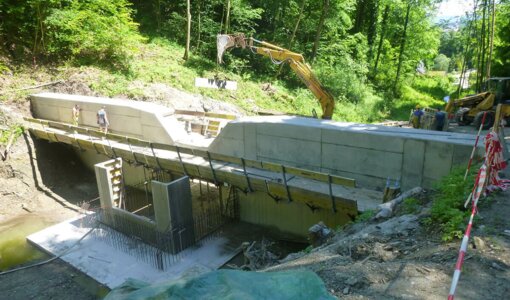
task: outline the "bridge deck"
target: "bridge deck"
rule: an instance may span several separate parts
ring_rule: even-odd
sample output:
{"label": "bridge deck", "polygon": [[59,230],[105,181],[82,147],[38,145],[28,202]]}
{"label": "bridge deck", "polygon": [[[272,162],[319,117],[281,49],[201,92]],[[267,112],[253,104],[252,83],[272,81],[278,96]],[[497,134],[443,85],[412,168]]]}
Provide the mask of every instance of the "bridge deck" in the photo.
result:
{"label": "bridge deck", "polygon": [[93,151],[111,157],[120,157],[129,162],[139,163],[151,168],[166,170],[172,172],[186,174],[193,178],[199,178],[220,184],[227,183],[246,191],[257,191],[267,193],[277,200],[286,200],[304,203],[313,208],[336,210],[355,214],[359,211],[374,209],[381,202],[382,196],[381,192],[355,187],[355,181],[351,179],[267,162],[250,160],[218,154],[200,150],[155,143],[113,134],[105,134],[92,129],[74,126],[64,123],[27,118],[27,128],[37,137],[53,142],[58,142],[71,145],[79,149]]}

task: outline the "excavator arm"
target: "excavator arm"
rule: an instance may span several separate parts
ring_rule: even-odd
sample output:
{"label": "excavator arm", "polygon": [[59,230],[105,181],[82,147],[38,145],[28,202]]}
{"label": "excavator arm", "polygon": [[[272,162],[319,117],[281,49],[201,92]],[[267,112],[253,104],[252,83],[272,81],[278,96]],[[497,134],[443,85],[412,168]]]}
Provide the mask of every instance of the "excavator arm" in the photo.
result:
{"label": "excavator arm", "polygon": [[276,64],[288,62],[290,67],[310,90],[319,101],[323,112],[322,119],[331,119],[333,114],[335,104],[333,96],[323,87],[312,71],[310,67],[305,61],[302,55],[277,46],[266,42],[257,40],[251,37],[247,38],[242,34],[237,34],[233,35],[218,35],[217,40],[218,58],[218,62],[221,63],[223,54],[227,49],[234,47],[248,48],[254,53],[270,58]]}

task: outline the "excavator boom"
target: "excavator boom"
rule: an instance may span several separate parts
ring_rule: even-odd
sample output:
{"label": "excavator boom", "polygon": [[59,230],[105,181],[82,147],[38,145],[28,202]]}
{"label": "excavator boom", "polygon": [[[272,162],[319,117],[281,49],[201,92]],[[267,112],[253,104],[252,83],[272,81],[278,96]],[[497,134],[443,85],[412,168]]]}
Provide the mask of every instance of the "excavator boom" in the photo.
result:
{"label": "excavator boom", "polygon": [[289,63],[290,67],[310,90],[319,101],[323,112],[322,119],[331,119],[334,111],[334,97],[322,86],[320,82],[313,73],[310,67],[305,61],[302,55],[280,47],[267,42],[257,40],[251,37],[247,38],[242,34],[237,34],[233,35],[217,35],[218,63],[222,63],[222,56],[227,49],[235,47],[248,48],[254,53],[270,58],[276,64],[280,64],[285,62]]}

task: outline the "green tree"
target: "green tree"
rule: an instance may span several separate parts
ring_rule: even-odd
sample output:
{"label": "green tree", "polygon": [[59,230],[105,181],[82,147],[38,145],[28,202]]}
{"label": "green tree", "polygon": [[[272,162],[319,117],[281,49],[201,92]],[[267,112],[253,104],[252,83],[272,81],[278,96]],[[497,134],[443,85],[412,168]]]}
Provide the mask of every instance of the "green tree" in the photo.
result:
{"label": "green tree", "polygon": [[450,59],[445,55],[443,54],[439,54],[434,60],[434,65],[433,69],[437,71],[448,71],[450,63]]}
{"label": "green tree", "polygon": [[125,67],[129,58],[136,50],[141,37],[137,32],[137,24],[131,18],[132,10],[129,3],[125,0],[110,1],[106,0],[90,0],[84,1],[74,0],[60,9],[56,9],[46,18],[45,23],[48,29],[46,33],[48,38],[47,45],[47,51],[51,54],[61,57],[72,57],[83,63],[104,62],[119,67]]}

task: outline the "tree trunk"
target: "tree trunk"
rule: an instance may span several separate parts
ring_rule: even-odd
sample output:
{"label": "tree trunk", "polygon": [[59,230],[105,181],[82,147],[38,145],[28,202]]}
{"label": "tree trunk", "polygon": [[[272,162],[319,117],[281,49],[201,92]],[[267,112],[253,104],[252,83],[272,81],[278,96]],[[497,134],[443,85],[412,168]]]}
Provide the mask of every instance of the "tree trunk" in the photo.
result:
{"label": "tree trunk", "polygon": [[[304,8],[306,1],[307,0],[302,0],[300,7],[299,14],[295,25],[291,36],[288,45],[288,49],[291,50],[292,50],[293,43],[299,26],[301,20],[303,15]],[[284,64],[280,64],[279,68],[276,74],[276,76],[277,78],[280,74],[283,68]]]}
{"label": "tree trunk", "polygon": [[406,17],[405,18],[404,29],[403,34],[401,39],[400,48],[397,71],[394,85],[393,90],[395,94],[397,90],[398,81],[399,82],[402,65],[403,56],[405,48],[406,41],[407,35],[407,30],[409,18],[409,16],[411,8],[411,2],[409,1],[407,5]]}
{"label": "tree trunk", "polygon": [[352,33],[357,33],[362,31],[365,15],[365,9],[367,5],[366,0],[359,0],[357,1],[356,10],[356,15]]}
{"label": "tree trunk", "polygon": [[157,28],[157,32],[160,33],[161,31],[161,0],[157,0],[156,6],[157,10],[156,15]]}
{"label": "tree trunk", "polygon": [[321,35],[321,31],[322,31],[327,12],[329,7],[329,0],[323,0],[323,7],[320,18],[317,28],[317,32],[316,34],[314,43],[311,58],[311,62],[315,59],[317,52],[320,39]]}
{"label": "tree trunk", "polygon": [[305,6],[306,0],[302,0],[301,3],[298,17],[295,25],[291,36],[288,44],[288,48],[291,49],[292,49],[293,44],[298,28],[303,15],[304,8]]}
{"label": "tree trunk", "polygon": [[379,4],[377,0],[372,0],[370,3],[371,7],[370,8],[369,23],[370,21],[367,31],[367,41],[369,45],[368,60],[369,63],[370,61],[371,63],[373,54],[374,42],[376,35],[377,20],[379,12]]}
{"label": "tree trunk", "polygon": [[[470,22],[469,23],[465,44],[465,48],[463,58],[463,62],[462,64],[460,77],[459,84],[457,91],[457,99],[460,99],[460,95],[464,84],[464,78],[466,73],[468,57],[469,53],[471,35],[471,31],[473,26],[473,23],[476,22],[476,12],[477,4],[475,1],[475,4],[472,18]],[[467,80],[468,80],[469,83],[469,77]],[[475,30],[476,32],[476,27]]]}
{"label": "tree trunk", "polygon": [[492,0],[492,11],[491,30],[490,45],[488,62],[487,63],[487,78],[490,79],[491,73],[491,68],[493,49],[494,35],[495,27],[496,9],[495,0]]}
{"label": "tree trunk", "polygon": [[197,27],[198,25],[197,32],[197,52],[199,51],[201,40],[201,1],[202,0],[198,1],[198,12],[197,10],[198,16],[198,22]]}
{"label": "tree trunk", "polygon": [[382,49],[382,47],[387,27],[387,23],[389,12],[390,6],[386,5],[383,16],[383,19],[381,25],[381,30],[378,48],[372,77],[375,78],[377,74],[378,65]]}
{"label": "tree trunk", "polygon": [[230,11],[231,1],[229,0],[227,0],[226,12],[225,23],[225,34],[228,34],[229,29],[230,25]]}
{"label": "tree trunk", "polygon": [[487,0],[484,0],[484,4],[482,20],[482,24],[481,43],[481,67],[479,71],[480,79],[479,83],[480,85],[484,82],[485,74],[485,70],[486,50],[486,28],[487,8]]}
{"label": "tree trunk", "polygon": [[191,19],[190,4],[190,0],[187,0],[187,29],[186,46],[184,55],[183,59],[188,61],[190,48],[191,28]]}

